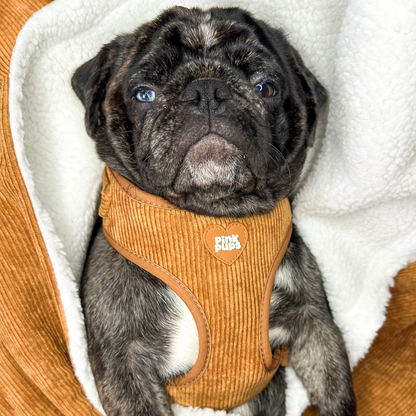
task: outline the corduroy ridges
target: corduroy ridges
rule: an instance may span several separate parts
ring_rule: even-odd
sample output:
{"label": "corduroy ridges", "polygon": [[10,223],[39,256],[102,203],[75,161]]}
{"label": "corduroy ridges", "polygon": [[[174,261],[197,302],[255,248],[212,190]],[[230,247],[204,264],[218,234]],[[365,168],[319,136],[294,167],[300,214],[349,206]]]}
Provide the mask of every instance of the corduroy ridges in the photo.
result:
{"label": "corduroy ridges", "polygon": [[[266,387],[280,365],[285,363],[285,354],[278,350],[272,355],[268,336],[270,299],[274,276],[289,242],[292,228],[290,204],[287,199],[281,201],[271,213],[241,218],[217,217],[198,215],[186,210],[176,208],[163,199],[146,193],[135,187],[117,173],[105,167],[101,211],[104,233],[112,246],[124,256],[168,284],[183,300],[191,311],[196,322],[199,336],[199,355],[192,371],[168,384],[168,393],[172,401],[187,406],[209,407],[217,409],[230,409],[248,401]],[[205,231],[210,227],[217,226],[225,231],[229,225],[238,223],[248,231],[247,243],[236,261],[230,264],[213,255],[204,242]]]}

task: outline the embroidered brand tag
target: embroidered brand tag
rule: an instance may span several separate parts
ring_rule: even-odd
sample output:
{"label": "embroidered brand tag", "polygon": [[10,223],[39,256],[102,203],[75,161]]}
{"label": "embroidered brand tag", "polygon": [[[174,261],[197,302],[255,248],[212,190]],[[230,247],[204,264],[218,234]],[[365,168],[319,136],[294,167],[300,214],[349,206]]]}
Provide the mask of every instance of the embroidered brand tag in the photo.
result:
{"label": "embroidered brand tag", "polygon": [[236,261],[246,247],[248,236],[247,230],[244,225],[237,223],[229,224],[226,229],[220,225],[212,225],[207,228],[204,233],[204,242],[209,251],[218,259],[226,264],[230,265]]}

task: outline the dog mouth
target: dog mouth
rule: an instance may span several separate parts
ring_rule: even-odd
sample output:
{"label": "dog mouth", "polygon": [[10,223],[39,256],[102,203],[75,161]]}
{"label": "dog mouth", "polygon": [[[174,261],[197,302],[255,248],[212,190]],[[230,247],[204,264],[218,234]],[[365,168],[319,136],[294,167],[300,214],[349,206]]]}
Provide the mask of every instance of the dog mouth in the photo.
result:
{"label": "dog mouth", "polygon": [[243,152],[235,145],[221,136],[211,133],[203,137],[189,148],[178,171],[174,183],[174,191],[178,194],[200,193],[209,192],[212,199],[223,198],[237,191],[246,192],[251,192],[254,188],[255,181],[254,176],[250,169]]}

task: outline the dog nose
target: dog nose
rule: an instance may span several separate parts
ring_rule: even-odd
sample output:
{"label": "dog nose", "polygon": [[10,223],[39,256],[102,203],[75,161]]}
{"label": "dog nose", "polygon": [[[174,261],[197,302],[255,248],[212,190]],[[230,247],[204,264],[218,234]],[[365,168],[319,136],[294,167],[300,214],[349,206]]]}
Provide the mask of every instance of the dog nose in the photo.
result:
{"label": "dog nose", "polygon": [[194,103],[198,108],[201,113],[215,112],[219,113],[224,111],[224,106],[220,106],[223,101],[232,99],[233,97],[231,89],[226,83],[218,79],[212,78],[202,78],[193,81],[186,87],[182,95],[182,101],[194,102]]}

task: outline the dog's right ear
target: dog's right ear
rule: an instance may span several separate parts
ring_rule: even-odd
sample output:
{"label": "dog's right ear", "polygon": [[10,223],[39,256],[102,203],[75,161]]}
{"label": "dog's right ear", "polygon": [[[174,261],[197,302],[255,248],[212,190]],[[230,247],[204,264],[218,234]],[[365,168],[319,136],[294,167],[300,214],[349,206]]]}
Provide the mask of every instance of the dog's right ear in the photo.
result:
{"label": "dog's right ear", "polygon": [[108,44],[103,46],[99,53],[93,58],[85,63],[76,70],[71,80],[71,84],[73,89],[83,104],[86,110],[85,117],[85,123],[88,134],[93,138],[100,127],[104,125],[105,121],[105,117],[102,110],[102,104],[106,95],[108,83],[114,70],[115,64],[115,60],[117,49],[116,40]]}

